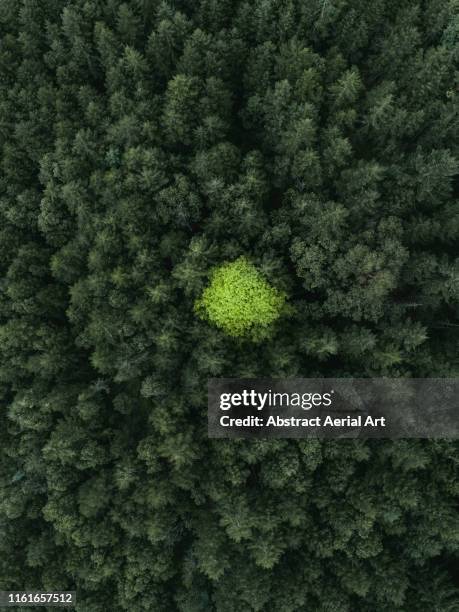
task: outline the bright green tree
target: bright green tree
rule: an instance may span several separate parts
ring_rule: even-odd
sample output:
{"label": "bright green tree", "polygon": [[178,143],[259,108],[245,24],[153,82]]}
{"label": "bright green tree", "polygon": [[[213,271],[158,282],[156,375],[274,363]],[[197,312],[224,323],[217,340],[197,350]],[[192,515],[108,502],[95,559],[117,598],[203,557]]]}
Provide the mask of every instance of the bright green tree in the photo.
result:
{"label": "bright green tree", "polygon": [[240,337],[249,337],[254,340],[262,339],[268,336],[272,328],[272,324],[279,318],[285,307],[286,294],[271,286],[253,264],[246,258],[242,256],[232,262],[225,263],[213,270],[209,286],[204,291],[201,297],[195,302],[195,309],[198,314],[226,332],[229,336]]}

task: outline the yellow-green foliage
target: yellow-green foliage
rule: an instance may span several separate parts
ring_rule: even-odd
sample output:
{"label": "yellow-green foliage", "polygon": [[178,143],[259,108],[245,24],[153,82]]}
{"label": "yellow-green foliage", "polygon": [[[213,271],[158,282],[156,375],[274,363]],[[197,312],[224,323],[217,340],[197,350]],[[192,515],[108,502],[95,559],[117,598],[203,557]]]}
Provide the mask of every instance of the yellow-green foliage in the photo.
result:
{"label": "yellow-green foliage", "polygon": [[228,335],[236,337],[249,337],[254,340],[265,338],[271,330],[271,325],[281,314],[285,304],[286,294],[271,286],[254,266],[245,257],[241,256],[235,261],[222,264],[212,272],[209,286],[203,292],[202,297],[195,302],[195,310],[200,316],[225,331]]}

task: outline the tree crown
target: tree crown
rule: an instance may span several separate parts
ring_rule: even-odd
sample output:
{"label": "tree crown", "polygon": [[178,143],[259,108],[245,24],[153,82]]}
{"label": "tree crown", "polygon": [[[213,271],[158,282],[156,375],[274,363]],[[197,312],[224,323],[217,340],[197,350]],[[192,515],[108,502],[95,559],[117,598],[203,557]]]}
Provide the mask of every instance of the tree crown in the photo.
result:
{"label": "tree crown", "polygon": [[201,318],[206,319],[233,337],[249,337],[253,340],[265,338],[271,332],[273,323],[281,315],[285,305],[286,294],[271,286],[253,264],[246,257],[242,256],[232,262],[226,262],[212,271],[209,286],[203,291],[202,296],[195,302],[195,310]]}

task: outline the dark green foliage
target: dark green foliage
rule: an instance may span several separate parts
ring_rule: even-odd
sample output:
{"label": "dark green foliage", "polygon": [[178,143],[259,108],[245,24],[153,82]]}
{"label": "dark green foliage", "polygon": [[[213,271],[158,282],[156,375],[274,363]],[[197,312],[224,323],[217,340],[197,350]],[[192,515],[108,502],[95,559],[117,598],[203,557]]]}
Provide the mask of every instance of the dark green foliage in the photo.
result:
{"label": "dark green foliage", "polygon": [[[455,0],[282,1],[178,0],[175,4],[153,0],[1,0],[0,15],[0,589],[78,589],[79,612],[118,610],[164,612],[453,612],[459,609],[451,572],[458,550],[456,444],[444,441],[356,442],[208,440],[206,433],[206,382],[214,376],[458,376],[458,317],[458,9]],[[293,314],[262,344],[242,345],[194,315],[193,306],[207,284],[209,269],[246,256],[274,286],[289,296]]]}

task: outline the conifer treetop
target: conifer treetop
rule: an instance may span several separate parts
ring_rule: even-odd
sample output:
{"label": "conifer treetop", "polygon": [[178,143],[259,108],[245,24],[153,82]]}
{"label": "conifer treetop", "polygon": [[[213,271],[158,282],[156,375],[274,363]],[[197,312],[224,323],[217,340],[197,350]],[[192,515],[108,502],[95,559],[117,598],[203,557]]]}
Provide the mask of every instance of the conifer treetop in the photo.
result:
{"label": "conifer treetop", "polygon": [[223,330],[229,335],[235,337],[250,337],[253,341],[265,338],[272,332],[272,325],[281,315],[285,305],[286,294],[271,286],[259,271],[244,255],[232,262],[226,262],[212,271],[209,285],[195,304],[195,310],[197,314]]}

